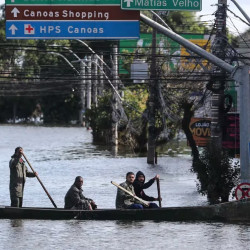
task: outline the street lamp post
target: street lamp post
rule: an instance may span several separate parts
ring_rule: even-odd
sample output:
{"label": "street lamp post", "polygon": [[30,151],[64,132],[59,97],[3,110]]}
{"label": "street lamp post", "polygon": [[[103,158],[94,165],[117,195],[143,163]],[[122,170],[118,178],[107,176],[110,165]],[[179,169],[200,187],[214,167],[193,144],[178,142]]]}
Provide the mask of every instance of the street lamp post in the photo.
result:
{"label": "street lamp post", "polygon": [[91,98],[92,94],[91,92],[92,88],[91,79],[92,77],[91,76],[92,72],[91,67],[91,56],[88,56],[87,59],[87,71],[86,88],[86,93],[87,97],[86,95],[87,103],[87,109],[91,109]]}
{"label": "street lamp post", "polygon": [[77,75],[80,75],[80,73],[72,64],[67,58],[60,53],[56,52],[48,52],[49,54],[53,54],[63,58],[68,65],[70,66],[73,71],[77,73]]}
{"label": "street lamp post", "polygon": [[100,62],[100,66],[99,70],[100,74],[98,74],[100,78],[99,82],[98,95],[101,96],[103,95],[104,87],[104,80],[102,71],[103,72],[104,72],[103,65],[103,54],[101,54],[100,57],[101,58]]}
{"label": "street lamp post", "polygon": [[[112,145],[117,146],[118,144],[118,123],[116,117],[117,101],[117,97],[115,93],[113,94],[112,103],[112,124]],[[113,73],[113,85],[117,92],[118,90],[118,47],[119,46],[115,45],[113,47]]]}
{"label": "street lamp post", "polygon": [[93,103],[97,108],[98,102],[97,97],[98,93],[97,88],[98,90],[98,78],[97,80],[98,76],[98,59],[96,54],[94,54],[93,57],[92,61],[93,61],[94,70],[93,74],[94,78],[93,85]]}
{"label": "street lamp post", "polygon": [[86,108],[85,103],[85,98],[86,94],[85,89],[85,73],[86,75],[85,68],[86,64],[85,63],[81,61],[80,64],[80,78],[81,76],[80,85],[80,107],[79,118],[80,126],[85,126],[85,120],[84,122],[83,118],[85,111]]}

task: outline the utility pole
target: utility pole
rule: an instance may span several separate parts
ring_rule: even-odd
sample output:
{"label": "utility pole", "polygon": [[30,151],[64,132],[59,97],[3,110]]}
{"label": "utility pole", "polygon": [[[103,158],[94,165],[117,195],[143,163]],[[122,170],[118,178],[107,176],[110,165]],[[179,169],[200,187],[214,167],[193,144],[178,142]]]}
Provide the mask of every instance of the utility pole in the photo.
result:
{"label": "utility pole", "polygon": [[241,177],[241,183],[246,182],[250,183],[250,67],[246,65],[242,67],[235,67],[229,64],[223,60],[208,52],[204,50],[198,46],[183,38],[177,34],[157,23],[153,21],[144,15],[140,14],[141,19],[143,22],[156,29],[176,42],[207,60],[231,74],[232,78],[239,83],[240,89],[240,145]]}
{"label": "utility pole", "polygon": [[[151,66],[150,71],[151,71],[149,84],[149,88],[148,109],[148,137],[147,158],[147,163],[150,164],[154,164],[155,162],[155,150],[156,144],[155,146],[156,141],[155,132],[155,126],[156,120],[155,122],[156,106],[157,85],[158,83],[156,65],[156,40],[157,32],[155,28],[153,28],[152,36],[152,40],[151,61]],[[153,21],[156,21],[156,17],[154,15],[153,17]]]}
{"label": "utility pole", "polygon": [[98,95],[101,96],[103,95],[104,87],[104,73],[103,75],[104,70],[103,63],[103,54],[101,53],[99,63],[100,66],[99,71],[99,80],[98,91]]}
{"label": "utility pole", "polygon": [[86,85],[87,91],[86,89],[87,99],[87,109],[91,109],[91,91],[92,87],[91,85],[92,77],[91,62],[91,56],[88,56],[87,59],[87,74]]}
{"label": "utility pole", "polygon": [[97,94],[98,79],[97,81],[98,73],[98,58],[96,54],[94,54],[93,57],[92,61],[93,63],[93,72],[94,70],[93,74],[94,78],[93,83],[93,104],[94,104],[96,108],[98,104],[97,98],[98,92]]}
{"label": "utility pole", "polygon": [[[117,98],[116,93],[113,93],[112,104],[112,109],[113,107],[112,114],[112,144],[113,146],[117,146],[118,144],[118,125],[116,119],[117,100]],[[113,45],[113,55],[112,62],[113,60],[112,72],[113,78],[112,83],[115,89],[118,90],[118,47],[117,45]]]}
{"label": "utility pole", "polygon": [[[208,89],[213,92],[212,96],[211,109],[211,120],[212,118],[211,127],[211,135],[213,139],[213,142],[219,151],[223,150],[222,149],[222,128],[224,117],[224,92],[227,74],[224,70],[216,66],[215,66],[212,73],[213,74],[208,85]],[[226,20],[227,0],[218,0],[218,10],[217,8],[215,23],[216,33],[212,48],[212,54],[221,59],[225,61],[226,58],[227,48]]]}
{"label": "utility pole", "polygon": [[246,65],[242,67],[241,66],[241,70],[238,74],[239,79],[238,81],[240,88],[240,175],[241,183],[250,183],[250,67]]}

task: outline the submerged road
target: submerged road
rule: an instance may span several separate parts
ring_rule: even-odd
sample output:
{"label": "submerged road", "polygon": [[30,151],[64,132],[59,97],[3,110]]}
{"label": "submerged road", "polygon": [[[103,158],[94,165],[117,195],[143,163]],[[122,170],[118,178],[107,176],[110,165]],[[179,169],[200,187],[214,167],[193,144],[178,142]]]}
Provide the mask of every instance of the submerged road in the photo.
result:
{"label": "submerged road", "polygon": [[[0,126],[0,155],[1,163],[0,174],[1,178],[0,187],[0,205],[9,205],[9,172],[8,163],[15,147],[20,146],[24,147],[24,152],[58,207],[63,207],[65,194],[77,175],[84,176],[84,194],[95,200],[99,208],[114,208],[115,204],[116,188],[109,182],[112,180],[119,183],[124,181],[126,172],[140,170],[144,172],[147,179],[151,178],[156,174],[160,174],[161,182],[162,206],[166,207],[203,205],[207,204],[206,199],[196,192],[196,176],[190,172],[191,157],[182,155],[177,157],[164,156],[159,158],[157,166],[147,165],[145,157],[136,157],[131,154],[119,154],[115,158],[110,151],[103,147],[93,145],[91,132],[81,128],[56,127]],[[147,222],[143,221],[131,222],[107,221],[52,221],[30,220],[1,220],[0,241],[0,249],[53,249],[75,249],[81,247],[91,249],[102,249],[106,247],[110,249],[129,249],[133,248],[142,249],[148,248],[153,249],[228,249],[228,247],[238,249],[248,249],[250,228],[248,224],[235,224],[191,222],[186,223],[170,222]],[[54,207],[36,179],[27,179],[24,195],[24,206]],[[157,188],[155,184],[145,191],[148,195],[157,196]]]}

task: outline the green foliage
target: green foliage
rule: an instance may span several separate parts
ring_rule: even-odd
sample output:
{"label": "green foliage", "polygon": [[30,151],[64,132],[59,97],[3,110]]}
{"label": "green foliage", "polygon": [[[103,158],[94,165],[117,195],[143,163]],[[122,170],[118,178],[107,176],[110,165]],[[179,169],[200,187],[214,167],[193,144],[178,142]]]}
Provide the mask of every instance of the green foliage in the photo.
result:
{"label": "green foliage", "polygon": [[7,122],[7,120],[14,118],[14,114],[17,118],[26,118],[30,117],[35,108],[36,102],[37,101],[33,98],[26,98],[26,99],[18,97],[4,97],[0,98],[0,122]]}
{"label": "green foliage", "polygon": [[44,124],[69,124],[73,120],[78,120],[80,106],[79,105],[79,99],[77,96],[69,95],[67,96],[45,96],[38,99],[34,97],[4,97],[0,98],[0,122],[5,123],[9,120],[13,119],[14,115],[18,118],[24,119],[24,122],[28,122],[28,121],[36,107],[36,103],[37,105],[38,101],[41,105],[44,116]]}
{"label": "green foliage", "polygon": [[142,113],[144,112],[146,108],[146,104],[148,97],[148,92],[146,88],[138,85],[133,85],[135,86],[127,87],[124,91],[124,101],[129,105],[125,105],[125,110],[130,119],[134,120],[140,118]]}
{"label": "green foliage", "polygon": [[208,30],[206,26],[201,23],[197,22],[200,20],[196,17],[195,12],[183,11],[172,11],[164,18],[166,22],[175,32],[188,33],[190,32],[195,33],[206,33]]}
{"label": "green foliage", "polygon": [[[3,122],[13,118],[13,114],[16,113],[16,116],[27,120],[31,115],[35,108],[35,105],[39,102],[41,103],[44,114],[44,123],[68,123],[72,120],[78,120],[79,112],[79,97],[75,91],[76,94],[72,94],[70,86],[66,84],[64,88],[58,87],[54,84],[53,79],[58,80],[76,79],[75,73],[63,59],[63,58],[55,54],[51,54],[50,51],[61,53],[65,53],[62,48],[68,45],[70,41],[64,40],[57,40],[56,42],[53,40],[5,40],[4,21],[0,21],[0,43],[3,49],[0,52],[0,71],[7,72],[2,75],[7,76],[2,81],[18,84],[20,88],[24,85],[28,89],[28,83],[35,83],[44,84],[44,80],[52,81],[51,88],[41,88],[41,90],[46,92],[39,92],[40,87],[33,95],[39,97],[27,97],[31,94],[27,92],[27,96],[11,97],[2,97],[0,103],[1,114],[0,115],[0,121]],[[12,95],[18,96],[18,91],[13,90]],[[48,89],[52,89],[53,93],[49,92],[47,94]],[[75,59],[67,56],[69,61]],[[62,46],[59,47],[54,46],[55,43]]]}
{"label": "green foliage", "polygon": [[46,96],[41,99],[41,104],[44,115],[44,123],[49,124],[68,124],[73,120],[78,120],[79,116],[79,112],[80,108],[79,103],[79,97],[72,94],[70,94],[66,96]]}
{"label": "green foliage", "polygon": [[203,195],[207,195],[208,201],[213,204],[220,202],[224,202],[228,201],[231,192],[233,188],[235,188],[238,183],[239,179],[239,175],[240,171],[239,162],[234,160],[225,149],[220,152],[216,146],[212,141],[203,151],[200,156],[200,160],[193,163],[193,172],[197,173],[197,177],[199,182],[197,185],[198,191]]}
{"label": "green foliage", "polygon": [[92,106],[91,109],[86,110],[86,120],[89,125],[92,129],[95,142],[96,141],[105,141],[105,136],[109,134],[110,130],[111,130],[112,118],[111,113],[112,115],[111,101],[112,95],[111,93],[107,93],[107,94],[101,97],[99,97],[98,102],[98,107]]}
{"label": "green foliage", "polygon": [[[5,37],[5,24],[4,20],[1,20],[0,23],[0,47],[1,45],[0,54],[0,70],[3,70],[3,72],[7,72],[11,71],[12,75],[17,73],[19,70],[18,64],[19,60],[18,59],[21,55],[20,49],[19,51],[18,49],[20,48],[19,43],[20,45],[19,40],[7,41]],[[3,45],[6,44],[8,44],[12,49],[4,49]]]}

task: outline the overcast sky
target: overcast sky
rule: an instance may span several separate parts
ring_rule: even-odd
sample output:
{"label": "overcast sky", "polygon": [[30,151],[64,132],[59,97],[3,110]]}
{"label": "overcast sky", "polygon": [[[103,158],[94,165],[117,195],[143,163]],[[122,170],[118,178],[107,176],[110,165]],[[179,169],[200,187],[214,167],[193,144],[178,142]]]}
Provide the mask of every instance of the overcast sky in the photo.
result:
{"label": "overcast sky", "polygon": [[[228,16],[231,17],[227,19],[227,26],[231,32],[235,34],[236,36],[238,31],[241,33],[245,31],[250,28],[250,26],[246,25],[232,14],[228,11]],[[208,14],[212,14],[216,11],[217,7],[217,6],[214,5],[218,3],[218,0],[202,0],[202,11],[197,13],[198,17],[200,15],[209,15],[207,16],[202,17],[202,20],[211,20],[215,18],[214,15],[210,15]],[[241,7],[248,15],[250,18],[250,0],[237,0],[238,3]],[[228,5],[228,9],[235,13],[236,15],[240,17],[245,21],[246,21],[244,17],[238,9],[231,0],[227,0]]]}
{"label": "overcast sky", "polygon": [[[219,0],[202,0],[202,10],[201,12],[197,12],[197,15],[209,15],[201,18],[203,19],[201,20],[212,20],[214,19],[214,15],[212,15],[215,11],[217,7],[214,5],[219,2],[217,1]],[[227,21],[227,25],[231,32],[237,35],[238,31],[241,33],[245,31],[249,28],[250,28],[249,26],[245,24],[229,12],[228,13],[228,14],[231,19],[232,20],[228,19]],[[250,17],[250,0],[237,0],[238,3],[247,13]],[[232,11],[238,16],[245,20],[243,16],[231,0],[227,0],[228,4],[228,8]],[[0,0],[0,4],[2,4],[6,1]],[[233,21],[234,25],[232,23]]]}

